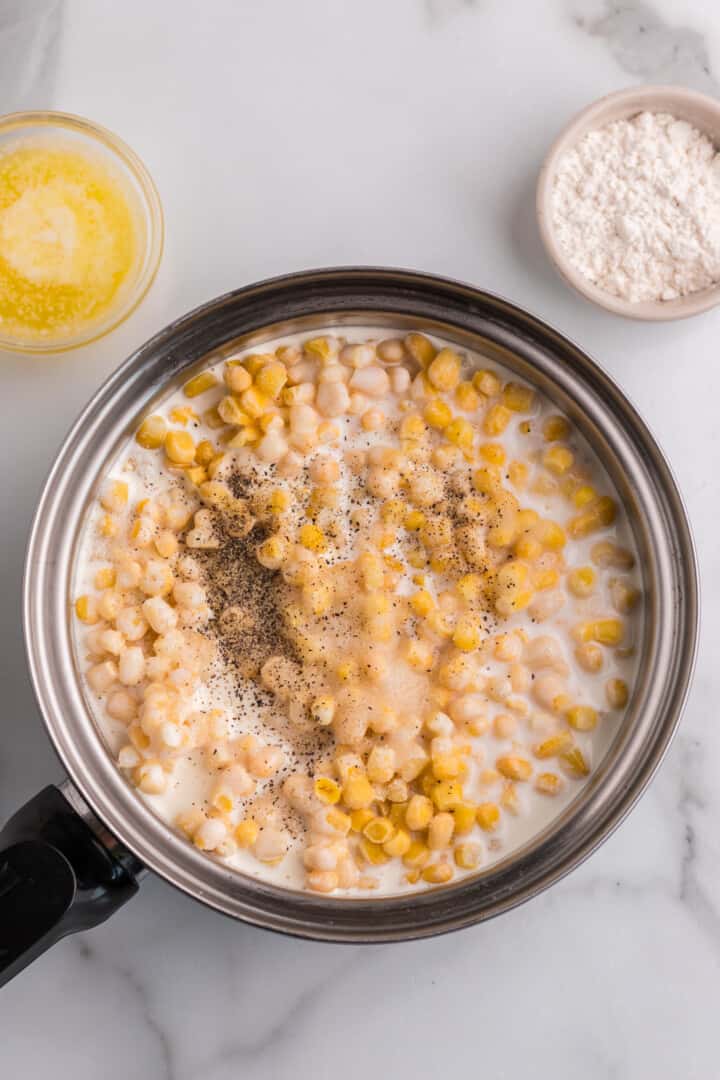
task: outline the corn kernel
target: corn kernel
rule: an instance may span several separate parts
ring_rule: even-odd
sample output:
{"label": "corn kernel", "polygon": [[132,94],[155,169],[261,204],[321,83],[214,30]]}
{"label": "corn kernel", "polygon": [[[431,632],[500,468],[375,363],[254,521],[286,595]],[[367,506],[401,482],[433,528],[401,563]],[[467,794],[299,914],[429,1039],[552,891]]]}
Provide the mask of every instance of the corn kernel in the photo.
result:
{"label": "corn kernel", "polygon": [[164,444],[166,454],[168,459],[172,464],[181,465],[189,465],[193,462],[195,453],[195,445],[190,434],[183,431],[172,430],[167,433]]}
{"label": "corn kernel", "polygon": [[500,774],[511,780],[522,781],[526,781],[532,773],[532,766],[530,762],[523,758],[515,754],[509,754],[499,757],[496,761],[496,767]]}
{"label": "corn kernel", "polygon": [[555,795],[559,793],[562,788],[562,779],[556,774],[548,772],[538,774],[536,778],[535,783],[535,788],[539,793],[549,795]]}
{"label": "corn kernel", "polygon": [[94,584],[96,589],[104,589],[111,588],[115,585],[116,577],[116,570],[112,567],[104,567],[97,571],[94,578]]}
{"label": "corn kernel", "polygon": [[314,792],[316,796],[321,802],[332,805],[338,802],[341,794],[341,790],[339,786],[333,779],[326,777],[318,777],[314,783]]}
{"label": "corn kernel", "polygon": [[505,405],[499,404],[494,404],[488,411],[483,421],[483,430],[487,436],[496,436],[502,433],[506,428],[512,417],[512,413]]}
{"label": "corn kernel", "polygon": [[444,347],[431,362],[428,367],[427,372],[430,383],[435,388],[442,391],[449,391],[456,388],[460,379],[461,362],[459,356],[452,350]]}
{"label": "corn kernel", "polygon": [[613,618],[607,618],[584,623],[575,629],[575,633],[579,640],[585,642],[595,641],[599,644],[613,647],[618,645],[622,640],[624,633],[624,628],[621,620]]}
{"label": "corn kernel", "polygon": [[579,510],[595,501],[597,494],[595,488],[590,485],[581,485],[572,492],[572,502]]}
{"label": "corn kernel", "polygon": [[239,822],[234,831],[234,837],[239,847],[246,849],[252,847],[258,838],[259,832],[259,825],[254,819],[248,818]]}
{"label": "corn kernel", "polygon": [[573,747],[560,753],[560,759],[563,764],[571,775],[578,776],[584,776],[588,775],[590,770],[582,752],[578,747]]}
{"label": "corn kernel", "polygon": [[481,398],[470,381],[464,381],[459,383],[455,393],[455,400],[458,407],[464,411],[474,411],[478,408]]}
{"label": "corn kernel", "polygon": [[500,810],[496,803],[492,802],[485,802],[478,805],[476,812],[476,817],[478,825],[485,831],[494,831],[498,826],[500,819]]}
{"label": "corn kernel", "polygon": [[272,400],[276,400],[288,380],[287,369],[281,361],[272,361],[262,367],[255,377],[255,385],[261,394]]}
{"label": "corn kernel", "polygon": [[547,418],[544,423],[542,429],[544,439],[549,442],[555,441],[567,438],[570,432],[570,426],[567,420],[563,417],[559,415],[552,415]]}
{"label": "corn kernel", "polygon": [[326,337],[318,337],[304,342],[303,347],[304,351],[310,356],[325,362],[335,355],[335,349],[334,342]]}
{"label": "corn kernel", "polygon": [[211,371],[205,371],[192,378],[184,385],[183,390],[186,397],[193,398],[205,392],[217,384],[217,378]]}
{"label": "corn kernel", "polygon": [[391,857],[401,857],[407,854],[412,844],[412,840],[408,832],[404,829],[398,828],[394,836],[383,844],[383,849],[386,854]]}
{"label": "corn kernel", "polygon": [[434,609],[435,605],[434,599],[427,590],[421,589],[414,593],[410,598],[409,602],[414,614],[420,617],[425,617]]}
{"label": "corn kernel", "polygon": [[535,535],[544,547],[550,550],[561,550],[567,542],[566,534],[563,528],[556,522],[546,519],[541,519],[534,528]]}
{"label": "corn kernel", "polygon": [[498,395],[501,389],[501,384],[500,380],[494,372],[487,370],[477,370],[473,376],[472,383],[477,392],[488,397],[492,397]]}
{"label": "corn kernel", "polygon": [[454,859],[458,868],[468,870],[476,869],[480,863],[481,853],[481,849],[479,844],[466,842],[456,845],[454,852]]}
{"label": "corn kernel", "polygon": [[358,772],[349,776],[343,785],[342,792],[343,803],[351,810],[367,808],[376,798],[375,792],[367,777]]}
{"label": "corn kernel", "polygon": [[424,418],[430,426],[436,429],[441,430],[448,427],[452,420],[452,412],[449,406],[445,402],[438,398],[430,401],[425,407],[423,414]]}
{"label": "corn kernel", "polygon": [[607,701],[611,708],[616,709],[622,709],[627,705],[629,694],[628,687],[624,680],[618,678],[614,678],[607,681],[605,689]]}
{"label": "corn kernel", "polygon": [[359,848],[360,852],[366,861],[372,865],[381,865],[388,861],[388,856],[381,845],[372,842],[364,836],[362,836],[359,843]]}
{"label": "corn kernel", "polygon": [[506,462],[506,454],[502,445],[498,443],[489,442],[480,445],[478,449],[479,456],[490,464],[500,467]]}
{"label": "corn kernel", "polygon": [[400,435],[403,440],[417,440],[422,439],[425,435],[427,430],[426,425],[422,417],[417,414],[409,414],[402,419],[400,426]]}
{"label": "corn kernel", "polygon": [[447,811],[451,811],[463,801],[463,791],[462,786],[458,780],[445,780],[436,782],[433,786],[431,797],[437,809],[442,812]]}
{"label": "corn kernel", "polygon": [[596,710],[589,706],[582,706],[578,705],[568,709],[565,715],[570,726],[576,730],[585,731],[589,731],[594,729],[597,723],[598,717]]}
{"label": "corn kernel", "polygon": [[428,847],[420,841],[414,839],[402,858],[404,865],[413,868],[421,868],[426,864],[430,856]]}
{"label": "corn kernel", "polygon": [[373,817],[363,828],[362,833],[368,840],[375,844],[383,845],[392,839],[395,834],[395,827],[387,817]]}
{"label": "corn kernel", "polygon": [[443,433],[445,437],[452,445],[456,446],[462,450],[468,451],[472,448],[474,439],[474,430],[472,425],[468,421],[463,418],[456,418],[449,423],[444,429]]}
{"label": "corn kernel", "polygon": [[482,628],[478,619],[472,616],[466,615],[459,619],[453,634],[453,644],[464,652],[470,652],[476,650],[482,642],[483,638]]}
{"label": "corn kernel", "polygon": [[403,522],[404,527],[409,531],[419,531],[426,523],[427,519],[425,514],[419,510],[414,509],[406,512]]}
{"label": "corn kernel", "polygon": [[75,605],[75,611],[78,618],[87,625],[94,625],[99,619],[95,597],[84,595],[77,598]]}
{"label": "corn kernel", "polygon": [[416,794],[411,797],[408,803],[405,815],[405,821],[408,828],[414,831],[427,828],[433,816],[433,806],[431,800],[425,796]]}
{"label": "corn kernel", "polygon": [[352,811],[350,815],[351,829],[354,832],[362,832],[366,824],[376,816],[368,808],[360,808]]}
{"label": "corn kernel", "polygon": [[542,459],[542,463],[548,470],[557,475],[562,475],[568,472],[574,463],[574,455],[568,447],[561,445],[553,445],[544,452]]}
{"label": "corn kernel", "polygon": [[534,403],[534,392],[530,387],[514,382],[508,382],[503,389],[502,397],[504,405],[514,412],[528,412],[532,410]]}
{"label": "corn kernel", "polygon": [[472,829],[476,821],[477,807],[474,803],[466,801],[455,806],[452,811],[455,821],[455,834],[462,835],[469,833]]}
{"label": "corn kernel", "polygon": [[166,421],[160,415],[153,415],[148,417],[143,421],[138,430],[135,437],[138,444],[145,449],[158,449],[163,445],[167,429]]}
{"label": "corn kernel", "polygon": [[333,806],[325,815],[325,820],[335,831],[343,835],[347,835],[351,828],[351,816]]}
{"label": "corn kernel", "polygon": [[308,550],[320,553],[327,550],[327,540],[324,533],[318,526],[311,524],[305,524],[300,529],[298,535],[298,539],[301,545]]}
{"label": "corn kernel", "polygon": [[129,491],[128,484],[124,481],[113,481],[105,489],[100,498],[100,502],[103,508],[111,512],[120,512],[127,504]]}
{"label": "corn kernel", "polygon": [[237,398],[231,395],[227,395],[219,403],[217,407],[218,418],[224,423],[231,424],[237,426],[248,426],[251,422],[252,418],[249,413],[242,408]]}
{"label": "corn kernel", "polygon": [[569,748],[572,744],[572,737],[569,731],[563,731],[555,735],[550,736],[534,747],[534,751],[535,756],[541,759],[545,759],[557,756]]}
{"label": "corn kernel", "polygon": [[590,596],[594,590],[596,579],[595,571],[589,566],[584,566],[571,571],[568,576],[568,588],[575,596],[582,597]]}
{"label": "corn kernel", "polygon": [[424,881],[433,884],[443,884],[449,882],[453,876],[453,870],[449,863],[443,862],[433,864],[424,868],[421,875]]}
{"label": "corn kernel", "polygon": [[405,347],[410,355],[423,368],[427,368],[436,355],[437,351],[430,340],[423,334],[413,332],[405,336],[404,343]]}

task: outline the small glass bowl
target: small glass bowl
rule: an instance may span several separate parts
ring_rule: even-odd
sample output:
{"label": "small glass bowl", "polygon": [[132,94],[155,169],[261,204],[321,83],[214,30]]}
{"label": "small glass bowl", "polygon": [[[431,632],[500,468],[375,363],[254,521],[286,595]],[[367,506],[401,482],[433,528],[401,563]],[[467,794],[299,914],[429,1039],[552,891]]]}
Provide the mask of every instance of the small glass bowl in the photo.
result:
{"label": "small glass bowl", "polygon": [[9,337],[0,331],[0,350],[37,354],[56,353],[87,344],[104,336],[127,318],[145,297],[156,275],[162,255],[164,240],[164,217],[158,191],[149,173],[135,152],[113,133],[95,123],[75,115],[50,111],[34,111],[9,114],[0,118],[0,149],[27,141],[55,141],[64,146],[75,144],[79,148],[88,147],[100,161],[104,160],[126,185],[132,209],[136,216],[140,233],[136,263],[121,287],[116,300],[104,316],[70,336],[60,336],[39,340]]}

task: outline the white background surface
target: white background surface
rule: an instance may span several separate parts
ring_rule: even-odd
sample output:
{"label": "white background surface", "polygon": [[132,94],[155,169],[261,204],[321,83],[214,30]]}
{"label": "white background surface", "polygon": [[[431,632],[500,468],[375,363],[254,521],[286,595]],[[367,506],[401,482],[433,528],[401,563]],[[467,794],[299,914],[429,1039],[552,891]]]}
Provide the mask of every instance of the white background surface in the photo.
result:
{"label": "white background surface", "polygon": [[720,462],[718,312],[684,323],[642,326],[604,314],[566,290],[544,259],[534,222],[533,187],[544,149],[573,113],[603,93],[637,82],[676,82],[720,94],[720,10],[705,0],[606,3],[601,0],[179,0],[0,0],[0,86],[3,110],[48,106],[87,115],[116,131],[140,153],[158,182],[167,217],[167,248],[158,281],[140,310],[105,342],[54,359],[0,358],[4,450],[0,496],[1,691],[0,820],[60,772],[42,728],[25,673],[18,606],[24,549],[33,508],[56,448],[81,405],[128,352],[170,319],[215,294],[269,275],[324,264],[384,264],[422,269],[468,280],[526,306],[577,340],[614,374],[648,419],[673,463],[696,530],[704,591],[704,625],[697,678],[681,730],[654,785],[626,824],[582,869],[533,903],[490,924],[430,942],[362,949],[295,942],[227,921],[154,879],[105,927],[65,941],[5,989],[0,1000],[0,1071],[3,1077],[201,1080],[367,1077],[373,1069],[400,1078],[472,1071],[489,1079],[548,1076],[562,1080],[709,1080],[720,1075],[716,1041],[720,948],[718,662],[718,466]]}

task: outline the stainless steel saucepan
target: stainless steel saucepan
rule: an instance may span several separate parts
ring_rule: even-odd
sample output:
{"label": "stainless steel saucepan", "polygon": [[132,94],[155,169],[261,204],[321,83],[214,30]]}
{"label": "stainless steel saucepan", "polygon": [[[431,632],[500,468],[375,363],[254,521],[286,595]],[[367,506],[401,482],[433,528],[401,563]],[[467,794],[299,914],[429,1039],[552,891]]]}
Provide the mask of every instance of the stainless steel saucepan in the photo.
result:
{"label": "stainless steel saucepan", "polygon": [[[534,896],[577,866],[615,829],[639,797],[661,761],[676,728],[687,693],[696,651],[698,600],[696,560],[685,510],[665,458],[641,418],[616,385],[582,350],[546,324],[503,299],[456,282],[411,272],[377,269],[331,269],[291,275],[244,288],[211,301],[166,328],[131,356],[96,394],[74,426],[58,455],[38,507],[28,550],[24,599],[25,634],[31,675],[47,729],[70,778],[60,788],[48,787],[16,814],[0,833],[0,984],[66,933],[99,923],[135,893],[146,868],[223,913],[266,928],[328,941],[376,942],[425,937],[490,918]],[[454,884],[413,895],[343,900],[287,890],[243,876],[201,853],[155,816],[116,768],[85,703],[72,644],[70,594],[74,560],[93,497],[111,459],[159,398],[229,346],[246,347],[289,332],[367,323],[395,328],[419,327],[504,364],[545,392],[584,434],[606,466],[623,501],[641,557],[645,603],[639,674],[624,723],[602,763],[571,805],[539,835],[490,869]]]}

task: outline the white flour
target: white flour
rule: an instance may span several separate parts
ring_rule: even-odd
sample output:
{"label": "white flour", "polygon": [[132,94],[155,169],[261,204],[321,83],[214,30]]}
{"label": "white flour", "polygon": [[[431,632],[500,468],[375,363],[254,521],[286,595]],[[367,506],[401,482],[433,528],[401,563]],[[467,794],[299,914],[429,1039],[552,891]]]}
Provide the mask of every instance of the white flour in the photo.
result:
{"label": "white flour", "polygon": [[720,157],[707,137],[687,123],[667,114],[644,113],[628,121],[619,121],[587,134],[560,160],[552,196],[552,220],[559,242],[577,271],[608,293],[632,302],[673,299],[705,288],[720,280]]}

